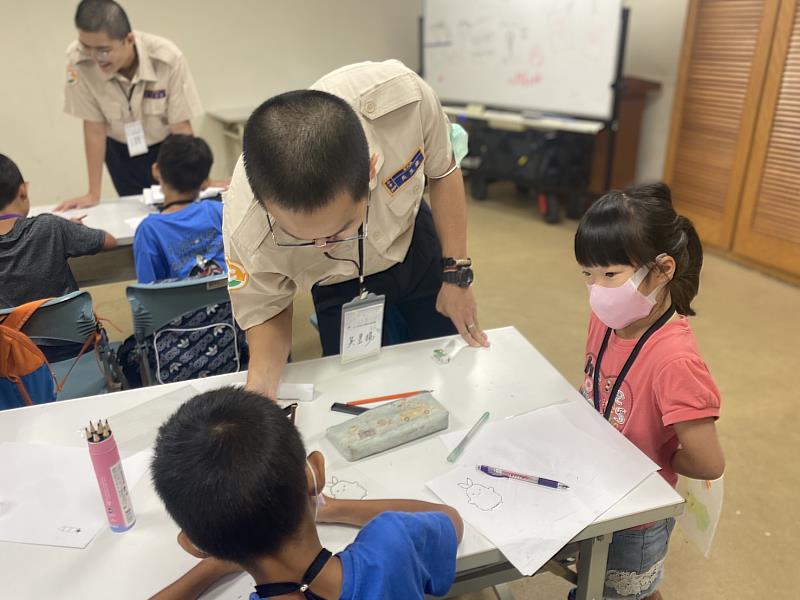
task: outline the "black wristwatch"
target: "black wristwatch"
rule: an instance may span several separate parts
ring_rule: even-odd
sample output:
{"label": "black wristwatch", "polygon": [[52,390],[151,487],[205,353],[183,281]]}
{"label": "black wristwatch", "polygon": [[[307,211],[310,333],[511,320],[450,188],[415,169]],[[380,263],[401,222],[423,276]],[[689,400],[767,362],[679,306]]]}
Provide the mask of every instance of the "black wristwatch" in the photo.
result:
{"label": "black wristwatch", "polygon": [[472,263],[470,258],[462,259],[457,259],[450,257],[444,257],[442,260],[442,266],[443,270],[442,277],[443,282],[453,284],[463,288],[469,287],[474,282],[474,274],[471,268]]}

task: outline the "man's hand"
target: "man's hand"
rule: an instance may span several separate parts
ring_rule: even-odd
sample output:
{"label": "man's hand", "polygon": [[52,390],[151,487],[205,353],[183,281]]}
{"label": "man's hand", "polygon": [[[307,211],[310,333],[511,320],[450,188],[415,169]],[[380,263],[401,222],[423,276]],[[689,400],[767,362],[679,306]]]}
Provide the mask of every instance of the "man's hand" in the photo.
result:
{"label": "man's hand", "polygon": [[55,212],[62,212],[70,209],[79,208],[88,208],[99,204],[100,198],[90,193],[85,195],[64,201],[55,208]]}
{"label": "man's hand", "polygon": [[277,382],[270,381],[269,378],[259,374],[257,370],[249,368],[248,371],[245,389],[262,395],[271,400],[277,401]]}
{"label": "man's hand", "polygon": [[473,347],[489,347],[488,337],[480,328],[477,318],[477,311],[475,299],[471,288],[462,288],[453,284],[443,283],[437,298],[436,307],[437,311],[451,319],[459,333],[468,344]]}

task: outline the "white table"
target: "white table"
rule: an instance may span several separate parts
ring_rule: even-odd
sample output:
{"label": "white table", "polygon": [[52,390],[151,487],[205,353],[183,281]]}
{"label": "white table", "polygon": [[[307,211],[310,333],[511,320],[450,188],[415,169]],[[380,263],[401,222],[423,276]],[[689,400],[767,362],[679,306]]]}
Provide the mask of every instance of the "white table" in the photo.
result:
{"label": "white table", "polygon": [[[470,427],[485,410],[491,410],[493,420],[563,401],[583,401],[569,383],[512,327],[489,331],[492,347],[487,350],[464,349],[450,365],[439,365],[429,357],[442,341],[429,340],[385,349],[378,359],[342,366],[336,356],[287,365],[284,381],[315,383],[315,402],[300,405],[296,419],[308,449],[322,449],[331,470],[347,464],[324,438],[325,428],[350,417],[329,411],[330,403],[414,389],[430,389],[451,412],[450,429]],[[128,533],[115,534],[105,528],[85,550],[0,543],[0,577],[3,598],[26,599],[54,593],[64,599],[86,599],[101,589],[121,600],[145,598],[182,574],[196,562],[175,544],[176,527],[167,516],[147,476],[131,490],[138,521]],[[614,531],[681,514],[683,500],[659,475],[655,473],[573,539],[581,547],[579,598],[601,598],[608,544]],[[80,435],[84,423],[128,409],[182,384],[172,384],[155,389],[135,390],[41,406],[0,412],[0,440],[69,445],[84,445]],[[448,468],[445,446],[434,436],[355,463],[356,469],[407,497],[436,500],[423,484]],[[521,577],[490,542],[467,525],[460,548],[453,594],[511,581]],[[322,541],[331,549],[341,548],[356,536],[352,528],[321,526]],[[194,381],[200,391],[245,380],[241,373]],[[242,580],[218,587],[209,598],[237,598],[230,590]]]}
{"label": "white table", "polygon": [[44,213],[51,213],[68,218],[72,218],[84,215],[83,224],[89,227],[105,230],[117,239],[118,245],[123,246],[132,246],[136,227],[141,220],[152,212],[152,208],[144,204],[141,195],[135,195],[115,198],[103,199],[99,204],[89,208],[81,209],[74,209],[56,214],[54,210],[57,204],[31,206],[30,216],[34,216]]}

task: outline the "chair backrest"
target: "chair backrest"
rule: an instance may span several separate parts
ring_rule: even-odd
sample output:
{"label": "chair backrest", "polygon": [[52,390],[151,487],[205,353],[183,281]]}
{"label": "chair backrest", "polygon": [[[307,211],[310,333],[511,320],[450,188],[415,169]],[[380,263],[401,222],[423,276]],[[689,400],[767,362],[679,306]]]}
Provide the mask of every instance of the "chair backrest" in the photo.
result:
{"label": "chair backrest", "polygon": [[126,294],[132,310],[134,336],[140,343],[146,336],[154,334],[165,325],[174,319],[186,313],[211,305],[230,301],[227,286],[227,274],[220,274],[206,277],[169,282],[129,285],[126,289]]}
{"label": "chair backrest", "polygon": [[[69,343],[82,344],[97,330],[97,322],[93,309],[91,296],[88,292],[79,290],[60,297],[49,300],[38,309],[25,324],[22,330],[36,344],[42,346],[51,346]],[[11,313],[14,308],[0,309],[0,315]]]}

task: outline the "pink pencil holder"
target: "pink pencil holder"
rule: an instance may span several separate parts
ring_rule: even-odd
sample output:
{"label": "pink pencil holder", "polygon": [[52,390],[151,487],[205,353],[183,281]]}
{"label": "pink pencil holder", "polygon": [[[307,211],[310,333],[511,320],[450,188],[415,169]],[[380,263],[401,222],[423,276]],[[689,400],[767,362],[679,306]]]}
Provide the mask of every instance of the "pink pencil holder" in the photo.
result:
{"label": "pink pencil holder", "polygon": [[134,525],[136,520],[118,449],[112,432],[104,441],[95,442],[89,441],[89,452],[100,490],[106,514],[112,531],[119,532],[127,531]]}

